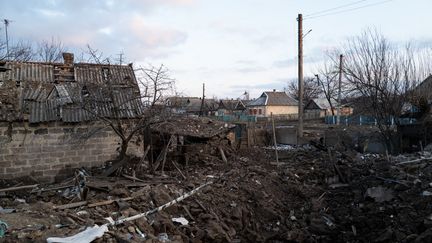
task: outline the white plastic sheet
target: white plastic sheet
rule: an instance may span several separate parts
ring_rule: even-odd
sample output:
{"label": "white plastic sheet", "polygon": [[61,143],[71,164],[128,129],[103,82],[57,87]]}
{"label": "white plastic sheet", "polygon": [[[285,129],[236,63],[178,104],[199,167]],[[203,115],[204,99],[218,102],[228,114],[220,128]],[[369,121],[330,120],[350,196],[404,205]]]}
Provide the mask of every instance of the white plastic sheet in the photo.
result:
{"label": "white plastic sheet", "polygon": [[108,229],[107,225],[103,225],[101,226],[95,225],[95,226],[87,228],[87,229],[75,235],[68,237],[63,238],[57,237],[51,237],[47,239],[47,243],[89,243],[98,238],[103,237],[104,233],[108,231]]}

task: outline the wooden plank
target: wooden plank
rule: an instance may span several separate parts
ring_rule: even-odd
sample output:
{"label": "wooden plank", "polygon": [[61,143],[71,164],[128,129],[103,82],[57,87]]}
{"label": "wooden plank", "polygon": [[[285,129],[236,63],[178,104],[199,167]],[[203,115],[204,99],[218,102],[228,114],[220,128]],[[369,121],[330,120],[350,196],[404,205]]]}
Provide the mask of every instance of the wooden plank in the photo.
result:
{"label": "wooden plank", "polygon": [[279,162],[277,147],[277,143],[276,138],[275,125],[273,115],[273,113],[271,113],[272,128],[273,136],[274,147],[276,159],[276,163],[280,163]]}
{"label": "wooden plank", "polygon": [[174,138],[174,134],[173,136],[172,134],[169,140],[163,155],[163,157],[161,170],[162,176],[164,173],[164,169],[166,161],[167,154],[169,149],[169,147],[171,144]]}
{"label": "wooden plank", "polygon": [[104,176],[108,176],[112,174],[118,169],[125,164],[128,160],[127,156],[126,158],[125,156],[122,160],[115,163],[109,168],[101,174]]}
{"label": "wooden plank", "polygon": [[12,187],[0,189],[0,192],[17,191],[18,190],[28,189],[32,189],[38,187],[39,184],[36,184],[32,185],[28,185],[22,186]]}
{"label": "wooden plank", "polygon": [[113,200],[108,200],[94,203],[90,204],[88,204],[88,207],[95,207],[108,205],[113,203],[117,201],[129,201],[134,199],[134,197],[127,197],[129,198],[125,198]]}
{"label": "wooden plank", "polygon": [[83,206],[94,207],[108,205],[113,203],[117,201],[128,201],[134,199],[133,197],[127,197],[129,198],[125,198],[113,200],[108,200],[94,203],[88,204],[88,202],[87,201],[83,201],[67,204],[56,206],[54,206],[54,209],[62,209],[60,210],[74,208]]}
{"label": "wooden plank", "polygon": [[136,177],[125,174],[122,174],[122,176],[133,181],[145,182],[145,181]]}
{"label": "wooden plank", "polygon": [[183,178],[183,179],[187,179],[187,178],[182,172],[175,161],[173,160],[172,159],[172,163],[174,166],[176,168]]}
{"label": "wooden plank", "polygon": [[218,148],[221,155],[221,157],[225,164],[229,163],[228,162],[224,152],[222,148],[222,147],[219,146]]}
{"label": "wooden plank", "polygon": [[81,201],[79,202],[78,202],[67,204],[56,206],[52,207],[55,209],[67,209],[79,207],[87,205],[88,202],[86,201]]}

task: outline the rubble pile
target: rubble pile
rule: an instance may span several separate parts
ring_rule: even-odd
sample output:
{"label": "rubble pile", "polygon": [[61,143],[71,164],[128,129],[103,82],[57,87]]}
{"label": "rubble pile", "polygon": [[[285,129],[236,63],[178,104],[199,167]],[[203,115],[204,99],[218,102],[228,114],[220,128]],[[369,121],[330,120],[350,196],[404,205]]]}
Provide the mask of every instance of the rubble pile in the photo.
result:
{"label": "rubble pile", "polygon": [[[432,168],[429,155],[422,153],[395,157],[363,154],[347,151],[335,151],[316,144],[302,148],[280,151],[281,162],[277,165],[272,162],[273,150],[261,148],[246,149],[226,154],[226,163],[220,158],[209,164],[192,163],[188,165],[178,162],[178,169],[168,167],[165,172],[132,174],[122,173],[107,177],[86,169],[77,170],[74,177],[57,184],[37,185],[31,179],[0,182],[0,220],[7,225],[7,230],[2,239],[6,242],[46,241],[47,237],[58,237],[73,236],[89,227],[100,226],[146,212],[152,212],[146,216],[116,225],[109,225],[108,230],[94,242],[311,242],[431,242],[432,232],[431,204],[432,200]],[[182,201],[176,199],[197,188],[201,189]],[[170,206],[158,211],[154,209],[169,202],[175,202]]]}
{"label": "rubble pile", "polygon": [[[322,193],[317,199],[316,194],[310,198],[311,207],[306,210],[295,216],[297,221],[308,222],[304,227],[307,233],[313,236],[314,241],[337,242],[432,242],[432,215],[432,171],[431,156],[424,153],[418,153],[395,157],[372,154],[352,154],[349,158],[346,152],[342,153],[335,152],[334,159],[343,178],[334,170],[329,168],[323,151],[310,151],[306,153],[293,152],[284,172],[287,177],[287,183],[295,184],[306,190],[319,187]],[[290,240],[303,242],[304,238],[291,237]],[[298,235],[296,231],[287,235]]]}

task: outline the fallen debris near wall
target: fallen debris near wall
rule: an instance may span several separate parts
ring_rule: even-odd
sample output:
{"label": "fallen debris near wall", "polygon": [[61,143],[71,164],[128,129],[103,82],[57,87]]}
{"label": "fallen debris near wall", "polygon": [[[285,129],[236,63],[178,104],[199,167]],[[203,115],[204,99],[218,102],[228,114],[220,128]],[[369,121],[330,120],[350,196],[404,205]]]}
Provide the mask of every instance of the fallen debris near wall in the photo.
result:
{"label": "fallen debris near wall", "polygon": [[[106,225],[112,222],[123,222],[108,227],[108,231],[98,238],[95,242],[205,242],[348,242],[430,242],[432,238],[432,216],[432,164],[427,158],[432,157],[426,152],[393,157],[333,150],[315,142],[315,145],[280,151],[281,163],[272,166],[274,151],[261,148],[246,149],[235,152],[225,151],[227,163],[221,157],[217,145],[214,152],[220,156],[211,163],[177,163],[178,171],[174,166],[165,168],[163,175],[159,169],[153,174],[143,172],[129,173],[130,165],[139,165],[139,159],[109,177],[100,174],[103,169],[77,171],[74,177],[57,184],[38,185],[30,179],[0,182],[0,205],[5,209],[14,209],[8,213],[0,213],[0,220],[8,225],[7,231],[2,240],[12,242],[44,241],[49,237],[59,236],[66,237],[75,235],[89,227]],[[203,188],[190,197],[160,211],[126,222],[120,221],[159,207],[202,185],[206,181],[213,181],[212,185]],[[173,151],[166,157],[174,161]],[[419,160],[411,163],[401,163],[414,160]],[[19,190],[7,190],[12,187]]]}

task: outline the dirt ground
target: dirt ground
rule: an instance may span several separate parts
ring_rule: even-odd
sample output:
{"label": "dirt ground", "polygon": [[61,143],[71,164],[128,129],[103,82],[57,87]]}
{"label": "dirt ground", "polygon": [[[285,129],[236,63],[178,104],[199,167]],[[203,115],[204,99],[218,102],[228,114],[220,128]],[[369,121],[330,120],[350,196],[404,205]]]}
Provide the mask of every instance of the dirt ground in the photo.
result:
{"label": "dirt ground", "polygon": [[[0,214],[0,219],[9,225],[7,233],[1,242],[45,242],[48,236],[69,236],[84,230],[86,226],[99,225],[107,223],[106,217],[117,219],[147,211],[168,202],[210,180],[214,182],[187,199],[150,216],[109,228],[109,232],[94,242],[169,242],[225,242],[432,242],[432,167],[427,158],[432,157],[428,152],[388,158],[384,156],[361,154],[351,151],[333,151],[329,153],[311,146],[279,152],[282,161],[279,165],[275,164],[272,150],[257,147],[233,152],[227,152],[228,163],[213,158],[202,162],[179,166],[185,178],[172,166],[167,166],[165,176],[159,175],[140,175],[141,181],[135,181],[119,176],[107,178],[97,176],[97,171],[92,171],[93,175],[86,176],[88,204],[67,209],[54,209],[58,206],[80,201],[67,182],[32,189],[9,192],[0,195],[0,207],[16,209],[14,213]],[[91,208],[89,204],[119,198],[131,199]],[[1,188],[15,185],[24,181],[3,181]],[[187,225],[182,225],[172,220],[183,217],[188,220]],[[426,159],[404,164],[397,163],[426,157]],[[63,186],[67,188],[54,189]]]}

